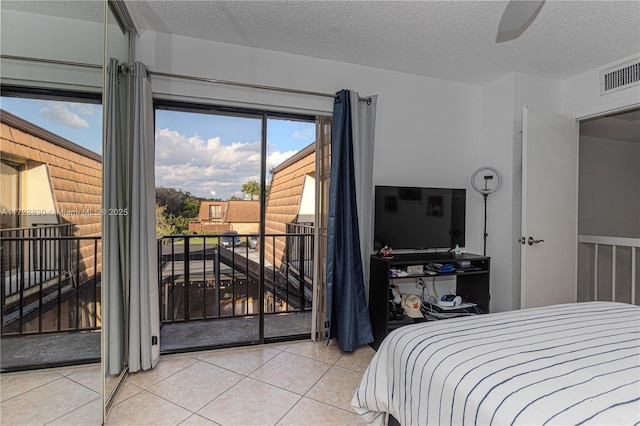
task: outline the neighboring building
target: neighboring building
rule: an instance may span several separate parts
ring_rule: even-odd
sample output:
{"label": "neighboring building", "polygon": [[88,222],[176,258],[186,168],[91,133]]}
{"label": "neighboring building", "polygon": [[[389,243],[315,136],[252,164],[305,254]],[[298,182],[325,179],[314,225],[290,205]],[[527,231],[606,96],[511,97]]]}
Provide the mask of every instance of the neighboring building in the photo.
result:
{"label": "neighboring building", "polygon": [[[306,232],[300,229],[306,225],[310,226],[314,224],[315,206],[315,169],[316,165],[315,146],[314,142],[271,170],[273,176],[266,204],[265,235]],[[285,252],[288,240],[284,237],[266,238],[265,249],[269,261],[275,261],[275,265],[278,269],[285,263],[286,257]]]}
{"label": "neighboring building", "polygon": [[[17,310],[25,315],[33,309],[38,309],[37,293],[44,294],[42,304],[55,303],[50,289],[59,287],[58,293],[63,295],[59,313],[46,307],[43,323],[57,324],[58,319],[73,317],[75,322],[96,326],[99,298],[94,287],[100,282],[101,262],[101,248],[100,243],[102,216],[102,159],[100,155],[5,111],[0,110],[0,214],[0,234],[2,238],[3,308],[3,321],[8,324],[7,314],[13,303],[25,304]],[[87,295],[84,284],[90,282],[93,302],[85,304],[79,318],[74,318],[70,302],[62,302],[67,293],[79,288],[83,295]],[[24,323],[24,331],[29,331],[39,323],[27,316]],[[97,237],[89,239],[67,239],[59,237]]]}
{"label": "neighboring building", "polygon": [[240,234],[258,233],[259,229],[260,215],[260,202],[252,200],[231,200],[227,201],[202,201],[197,219],[189,223],[189,231],[200,233],[217,233],[232,230]]}
{"label": "neighboring building", "polygon": [[[5,212],[0,219],[1,229],[43,225],[74,224],[74,236],[97,236],[101,235],[102,171],[102,159],[100,155],[5,111],[0,110],[1,127],[0,136],[1,144],[0,148],[2,168],[1,179],[0,207]],[[19,210],[30,211],[35,214],[7,214]]]}

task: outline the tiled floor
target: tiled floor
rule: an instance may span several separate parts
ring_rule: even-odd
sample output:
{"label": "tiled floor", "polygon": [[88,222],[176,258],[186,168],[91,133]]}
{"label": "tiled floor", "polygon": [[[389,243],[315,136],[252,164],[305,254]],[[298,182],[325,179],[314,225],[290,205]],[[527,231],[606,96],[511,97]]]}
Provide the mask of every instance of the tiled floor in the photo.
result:
{"label": "tiled floor", "polygon": [[[350,402],[364,370],[375,352],[366,345],[351,353],[343,353],[334,343],[302,341],[245,348],[229,349],[164,356],[154,370],[129,375],[108,417],[107,425],[316,425],[357,424],[363,421],[350,409]],[[35,372],[3,374],[1,380],[0,424],[4,425],[101,425],[100,365],[81,367],[41,370]]]}

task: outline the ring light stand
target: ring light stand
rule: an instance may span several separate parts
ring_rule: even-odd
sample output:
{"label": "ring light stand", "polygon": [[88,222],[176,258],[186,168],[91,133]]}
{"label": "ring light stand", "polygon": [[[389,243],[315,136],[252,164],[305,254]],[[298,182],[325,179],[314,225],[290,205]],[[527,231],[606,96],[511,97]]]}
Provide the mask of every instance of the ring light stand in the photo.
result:
{"label": "ring light stand", "polygon": [[[484,244],[484,248],[483,255],[486,256],[487,232],[487,203],[488,195],[496,191],[501,186],[502,180],[502,175],[496,168],[489,166],[483,166],[474,172],[471,178],[471,182],[473,189],[482,194],[484,201],[484,230],[483,234]],[[476,178],[480,173],[484,181],[484,188],[477,185]],[[495,183],[490,189],[489,185],[489,181],[495,179]]]}

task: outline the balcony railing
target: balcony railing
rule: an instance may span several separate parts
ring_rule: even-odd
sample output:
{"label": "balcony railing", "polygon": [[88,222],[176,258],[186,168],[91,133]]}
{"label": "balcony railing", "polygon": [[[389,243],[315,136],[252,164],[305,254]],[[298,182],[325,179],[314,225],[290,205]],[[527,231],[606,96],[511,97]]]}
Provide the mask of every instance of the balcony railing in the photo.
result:
{"label": "balcony railing", "polygon": [[[265,235],[255,246],[247,244],[251,235],[239,235],[242,243],[237,246],[232,237],[230,243],[221,235],[164,236],[158,239],[158,261],[161,316],[161,322],[177,322],[258,315],[261,301],[265,315],[310,311],[312,306],[313,272],[313,239],[312,226],[298,226],[293,233]],[[101,240],[100,236],[84,237],[71,236],[72,225],[5,230],[1,231],[2,262],[0,266],[2,280],[2,335],[19,335],[58,332],[100,330]],[[260,252],[264,250],[264,265],[260,263]]]}
{"label": "balcony railing", "polygon": [[298,238],[297,235],[313,235],[314,229],[313,224],[287,223],[287,235],[292,236],[287,238],[287,246],[289,249],[287,252],[288,259],[287,264],[301,276],[308,280],[312,280],[313,274],[313,238]]}
{"label": "balcony railing", "polygon": [[[264,315],[307,311],[311,309],[313,281],[312,277],[313,233],[269,234],[252,249],[247,243],[249,235],[239,235],[242,244],[233,243],[218,235],[166,236],[158,238],[159,268],[159,281],[161,300],[161,321],[165,323],[220,318],[251,316],[259,313],[261,299],[264,304]],[[264,244],[264,266],[260,266],[260,251]],[[260,280],[264,281],[264,295],[260,297]]]}
{"label": "balcony railing", "polygon": [[10,229],[0,231],[2,257],[0,265],[2,316],[2,335],[36,334],[52,332],[96,330],[100,329],[99,307],[100,293],[100,236],[76,237],[71,235],[73,225],[66,224]]}
{"label": "balcony railing", "polygon": [[[636,292],[638,285],[636,261],[638,249],[640,249],[640,238],[633,238],[587,235],[579,235],[579,243],[593,248],[592,252],[585,258],[585,262],[589,262],[591,270],[590,278],[592,285],[592,300],[603,300],[603,293],[606,300],[621,301],[633,304],[638,303]],[[610,271],[605,276],[601,276],[600,268]],[[626,284],[618,282],[620,278],[625,278]]]}

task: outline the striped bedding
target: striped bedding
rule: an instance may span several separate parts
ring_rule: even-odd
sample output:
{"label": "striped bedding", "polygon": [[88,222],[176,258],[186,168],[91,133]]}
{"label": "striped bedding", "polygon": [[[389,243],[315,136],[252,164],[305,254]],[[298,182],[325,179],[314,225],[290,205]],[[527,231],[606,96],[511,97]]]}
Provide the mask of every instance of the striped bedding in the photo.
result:
{"label": "striped bedding", "polygon": [[640,307],[621,303],[605,302],[585,302],[429,322],[399,328],[387,336],[369,365],[352,400],[352,407],[370,424],[385,424],[385,413],[390,413],[403,425],[495,425],[636,424],[640,423]]}

